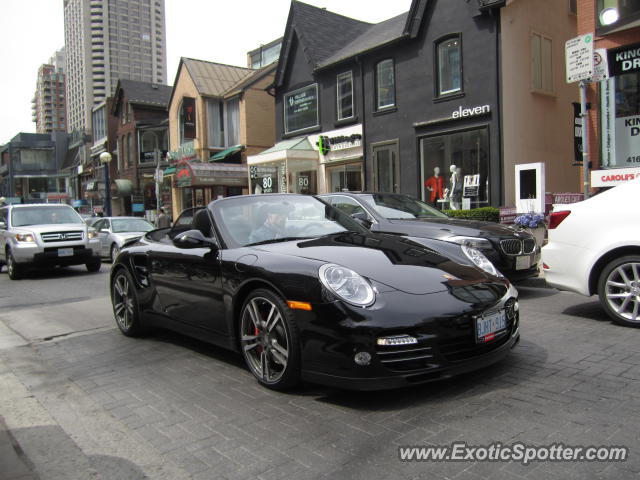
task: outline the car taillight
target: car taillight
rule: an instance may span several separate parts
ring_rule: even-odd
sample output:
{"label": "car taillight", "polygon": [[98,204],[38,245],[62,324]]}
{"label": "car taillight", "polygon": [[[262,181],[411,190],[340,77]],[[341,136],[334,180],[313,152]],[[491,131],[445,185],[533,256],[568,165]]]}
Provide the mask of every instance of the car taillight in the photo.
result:
{"label": "car taillight", "polygon": [[550,215],[548,228],[550,229],[554,229],[567,217],[568,217],[571,212],[570,210],[564,210],[566,211],[552,212]]}

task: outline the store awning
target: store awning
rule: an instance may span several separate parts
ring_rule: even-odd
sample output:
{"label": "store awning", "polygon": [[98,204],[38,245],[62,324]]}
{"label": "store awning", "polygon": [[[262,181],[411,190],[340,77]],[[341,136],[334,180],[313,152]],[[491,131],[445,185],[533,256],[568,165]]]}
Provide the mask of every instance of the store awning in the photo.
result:
{"label": "store awning", "polygon": [[209,158],[209,161],[219,161],[224,160],[228,157],[234,154],[243,150],[245,146],[241,145],[237,145],[232,147],[231,147],[224,150],[215,154]]}
{"label": "store awning", "polygon": [[180,162],[177,166],[175,178],[175,186],[180,187],[218,185],[247,187],[248,183],[247,176],[248,174],[247,165],[216,163],[200,163]]}
{"label": "store awning", "polygon": [[301,159],[302,160],[319,160],[319,154],[317,150],[313,148],[307,137],[299,138],[281,141],[274,146],[256,155],[248,156],[247,161],[247,165],[255,165],[274,161],[293,160]]}
{"label": "store awning", "polygon": [[176,170],[176,168],[175,166],[171,166],[164,170],[163,175],[165,176],[174,174]]}
{"label": "store awning", "polygon": [[111,187],[112,194],[123,196],[130,196],[132,192],[133,186],[131,181],[127,179],[115,179],[112,184]]}

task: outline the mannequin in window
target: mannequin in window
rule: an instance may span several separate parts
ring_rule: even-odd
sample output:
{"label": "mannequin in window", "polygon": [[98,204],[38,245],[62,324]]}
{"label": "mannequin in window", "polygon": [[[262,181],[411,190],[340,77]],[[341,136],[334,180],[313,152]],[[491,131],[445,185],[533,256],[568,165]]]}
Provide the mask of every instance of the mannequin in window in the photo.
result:
{"label": "mannequin in window", "polygon": [[461,208],[462,196],[462,187],[461,168],[451,164],[450,169],[451,174],[449,186],[449,193],[450,209],[457,210]]}
{"label": "mannequin in window", "polygon": [[425,186],[428,192],[426,200],[434,206],[436,202],[439,198],[440,199],[444,198],[444,178],[440,174],[440,168],[436,166],[433,171],[433,175],[425,181]]}

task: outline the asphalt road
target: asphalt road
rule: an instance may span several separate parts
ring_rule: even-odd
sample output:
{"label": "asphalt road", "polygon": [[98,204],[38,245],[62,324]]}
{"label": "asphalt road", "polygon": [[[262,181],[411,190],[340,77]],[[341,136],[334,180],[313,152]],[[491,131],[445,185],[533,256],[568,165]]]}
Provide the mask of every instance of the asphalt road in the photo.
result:
{"label": "asphalt road", "polygon": [[[107,265],[100,274],[90,274],[79,266],[14,282],[0,273],[0,411],[18,455],[36,479],[234,479],[323,478],[348,479],[617,478],[637,478],[640,472],[640,330],[613,326],[594,299],[542,288],[520,287],[522,342],[504,362],[479,372],[415,388],[372,393],[347,392],[308,384],[285,394],[259,388],[236,354],[172,333],[158,331],[143,339],[127,339],[115,329],[108,300]],[[504,445],[627,446],[630,454],[626,462],[501,462],[476,461],[438,462],[400,462],[399,446],[449,445],[460,440],[475,446]]]}

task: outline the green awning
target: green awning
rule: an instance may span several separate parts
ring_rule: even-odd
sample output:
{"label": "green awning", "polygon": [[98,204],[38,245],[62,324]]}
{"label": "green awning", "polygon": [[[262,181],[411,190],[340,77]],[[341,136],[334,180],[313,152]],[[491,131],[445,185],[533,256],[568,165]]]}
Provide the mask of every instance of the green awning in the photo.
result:
{"label": "green awning", "polygon": [[209,158],[209,161],[218,161],[226,159],[227,157],[244,149],[244,145],[237,145],[232,147],[231,147],[224,150],[215,154]]}
{"label": "green awning", "polygon": [[175,173],[176,167],[174,166],[170,167],[168,167],[168,168],[164,170],[163,175],[170,175]]}

